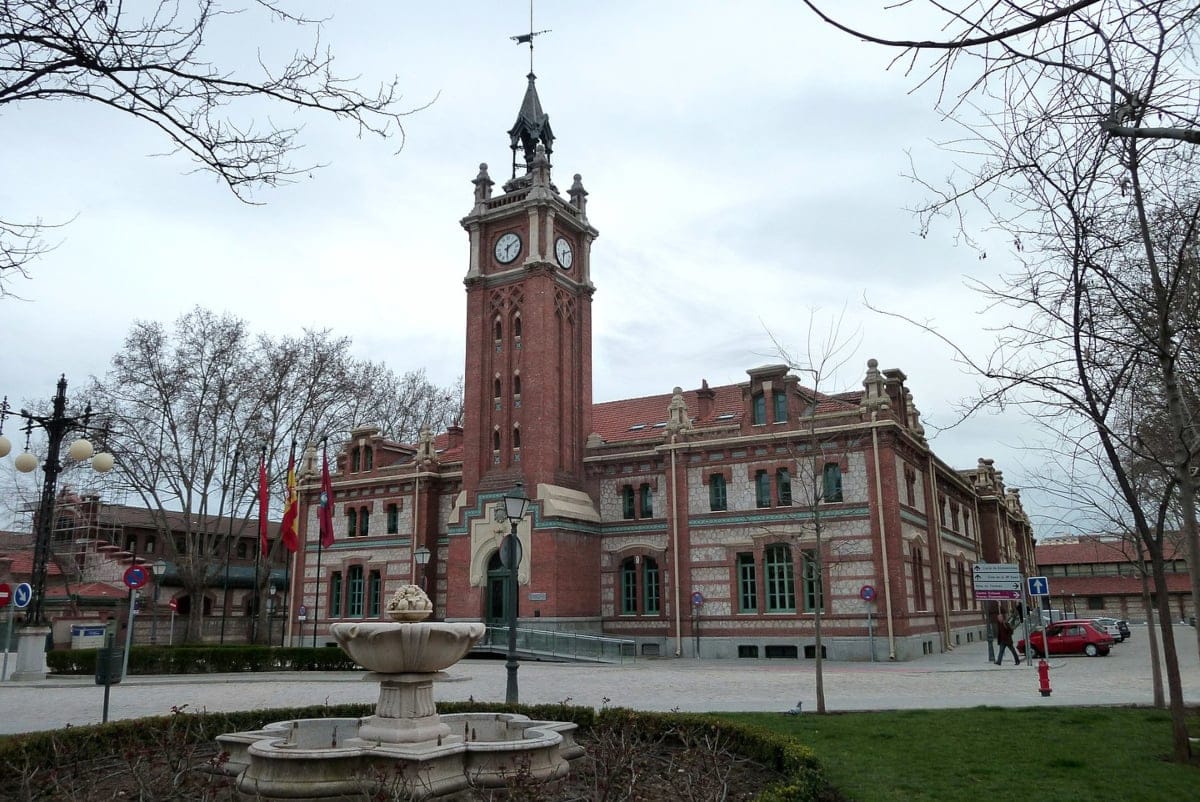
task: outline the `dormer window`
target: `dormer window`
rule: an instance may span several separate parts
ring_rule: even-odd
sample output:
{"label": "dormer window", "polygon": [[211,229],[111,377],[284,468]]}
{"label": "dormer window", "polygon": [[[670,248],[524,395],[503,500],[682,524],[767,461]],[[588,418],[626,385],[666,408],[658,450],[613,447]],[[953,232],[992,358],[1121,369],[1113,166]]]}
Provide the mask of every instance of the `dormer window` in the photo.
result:
{"label": "dormer window", "polygon": [[773,395],[773,419],[775,423],[779,423],[786,422],[787,418],[787,395],[783,392],[775,392]]}
{"label": "dormer window", "polygon": [[354,447],[351,452],[351,472],[358,472],[361,468],[361,453],[359,447]]}
{"label": "dormer window", "polygon": [[364,471],[371,471],[373,468],[373,448],[369,446],[363,449],[364,461]]}
{"label": "dormer window", "polygon": [[752,396],[752,425],[762,425],[766,423],[766,398],[764,394],[760,392]]}

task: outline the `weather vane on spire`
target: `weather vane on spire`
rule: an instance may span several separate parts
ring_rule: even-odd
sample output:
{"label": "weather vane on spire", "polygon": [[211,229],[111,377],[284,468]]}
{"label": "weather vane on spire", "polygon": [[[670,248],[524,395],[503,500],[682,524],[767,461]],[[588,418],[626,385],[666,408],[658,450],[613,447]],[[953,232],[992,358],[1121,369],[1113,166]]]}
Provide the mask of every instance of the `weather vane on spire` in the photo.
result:
{"label": "weather vane on spire", "polygon": [[526,34],[512,36],[509,38],[518,44],[528,44],[530,53],[530,73],[533,73],[533,53],[534,45],[533,38],[539,35],[551,32],[550,28],[539,31],[533,31],[533,0],[530,0],[530,23],[529,28],[530,32]]}

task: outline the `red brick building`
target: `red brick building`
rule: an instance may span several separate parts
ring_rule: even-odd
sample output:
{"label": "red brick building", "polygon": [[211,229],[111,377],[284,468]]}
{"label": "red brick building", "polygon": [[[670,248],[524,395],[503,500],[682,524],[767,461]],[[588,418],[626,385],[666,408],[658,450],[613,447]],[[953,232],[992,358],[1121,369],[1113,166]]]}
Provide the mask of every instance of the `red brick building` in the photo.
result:
{"label": "red brick building", "polygon": [[[464,425],[409,445],[385,441],[373,428],[358,429],[332,461],[337,539],[329,549],[317,548],[318,454],[310,447],[302,464],[302,548],[292,592],[304,617],[290,621],[294,642],[323,642],[330,621],[376,617],[395,586],[413,580],[424,582],[442,619],[503,621],[508,573],[500,564],[499,545],[510,525],[497,517],[504,493],[521,481],[534,504],[520,527],[519,615],[521,627],[615,635],[633,640],[644,655],[812,657],[818,610],[827,657],[867,660],[871,620],[877,659],[908,659],[982,636],[984,615],[972,592],[971,569],[980,560],[1033,565],[1032,533],[1016,491],[1008,489],[989,459],[964,472],[944,464],[929,448],[904,372],[868,362],[861,388],[832,394],[805,388],[782,364],[752,368],[740,384],[670,391],[651,397],[592,402],[592,243],[599,234],[587,217],[587,193],[576,173],[564,198],[551,179],[553,136],[531,77],[516,123],[509,132],[514,170],[498,191],[485,164],[474,179],[473,206],[461,222],[468,235]],[[432,556],[419,570],[414,556],[423,547]]]}
{"label": "red brick building", "polygon": [[[1142,594],[1142,574],[1138,565],[1137,548],[1130,540],[1112,536],[1080,536],[1068,538],[1054,538],[1052,542],[1036,545],[1036,557],[1040,572],[1050,581],[1050,605],[1078,618],[1111,617],[1144,622],[1147,616]],[[1168,542],[1164,542],[1164,563],[1170,607],[1176,620],[1189,620],[1194,613],[1191,598],[1190,575],[1183,550]],[[1154,584],[1152,578],[1148,581],[1152,598]]]}

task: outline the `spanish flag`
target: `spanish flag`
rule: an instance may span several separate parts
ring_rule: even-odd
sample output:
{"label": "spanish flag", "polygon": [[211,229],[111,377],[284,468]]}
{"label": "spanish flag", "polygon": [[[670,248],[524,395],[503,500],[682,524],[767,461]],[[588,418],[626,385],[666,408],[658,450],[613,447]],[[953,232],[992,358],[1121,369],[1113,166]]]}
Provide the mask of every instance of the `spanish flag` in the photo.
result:
{"label": "spanish flag", "polygon": [[293,446],[289,461],[286,478],[285,505],[281,527],[281,539],[284,546],[289,552],[296,552],[299,544],[297,524],[298,520],[298,502],[296,477],[294,457],[295,451]]}

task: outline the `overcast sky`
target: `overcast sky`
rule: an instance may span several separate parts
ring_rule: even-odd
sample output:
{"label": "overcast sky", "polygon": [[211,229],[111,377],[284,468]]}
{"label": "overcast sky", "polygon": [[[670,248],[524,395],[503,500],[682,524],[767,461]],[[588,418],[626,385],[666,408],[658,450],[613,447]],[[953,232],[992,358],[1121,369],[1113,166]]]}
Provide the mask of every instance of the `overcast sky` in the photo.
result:
{"label": "overcast sky", "polygon": [[[902,370],[927,424],[947,424],[976,383],[935,339],[864,309],[863,299],[934,322],[939,330],[984,353],[988,341],[982,300],[965,287],[966,277],[991,278],[1015,265],[1001,245],[982,261],[945,225],[923,240],[909,211],[923,196],[904,176],[911,156],[927,176],[942,178],[950,163],[930,142],[950,135],[913,79],[887,70],[889,54],[834,32],[792,2],[572,2],[539,0],[535,65],[541,99],[556,134],[553,177],[564,191],[577,171],[589,193],[589,218],[601,233],[593,249],[595,401],[744,381],[750,367],[780,361],[771,336],[802,355],[812,314],[822,330],[844,313],[843,334],[858,332],[850,360],[827,390],[859,389],[868,357]],[[169,149],[153,130],[101,108],[60,102],[4,108],[0,146],[8,156],[0,196],[4,218],[68,221],[58,248],[32,265],[33,278],[12,288],[26,300],[0,300],[6,335],[0,355],[0,391],[18,403],[51,396],[59,373],[81,388],[89,375],[102,373],[135,319],[172,321],[196,305],[245,317],[254,330],[279,336],[321,327],[352,338],[359,355],[385,361],[397,372],[425,368],[433,381],[449,385],[463,372],[467,236],[457,221],[472,208],[472,179],[485,161],[498,183],[509,175],[508,136],[525,88],[529,54],[507,38],[529,28],[526,1],[319,3],[336,11],[322,32],[340,70],[373,84],[397,75],[409,105],[433,104],[408,118],[405,145],[358,138],[353,127],[307,116],[303,159],[327,164],[299,183],[259,194],[262,206],[248,206],[181,157],[151,155]],[[1018,417],[983,416],[932,438],[936,453],[956,468],[973,467],[979,457],[993,457],[1036,516],[1042,510],[1020,448],[1035,432]],[[259,48],[268,61],[287,53],[296,32],[247,17],[226,19],[211,35],[213,63],[252,68]],[[1040,536],[1060,527],[1035,517]],[[271,115],[290,125],[293,116],[276,108]]]}

